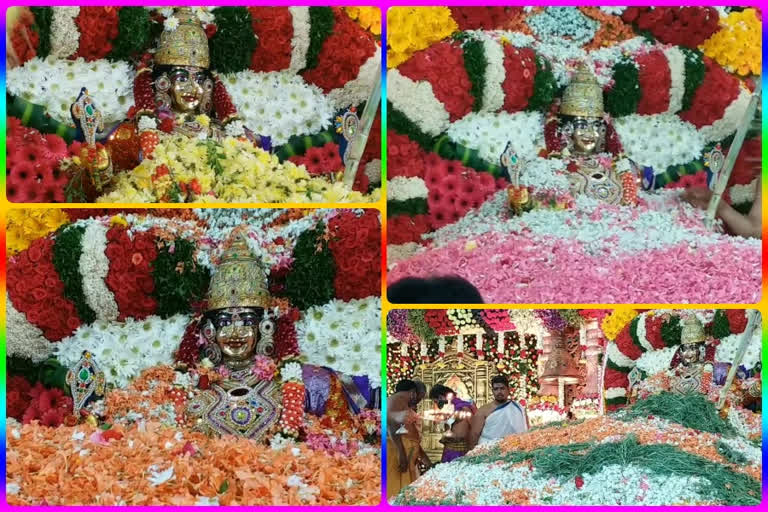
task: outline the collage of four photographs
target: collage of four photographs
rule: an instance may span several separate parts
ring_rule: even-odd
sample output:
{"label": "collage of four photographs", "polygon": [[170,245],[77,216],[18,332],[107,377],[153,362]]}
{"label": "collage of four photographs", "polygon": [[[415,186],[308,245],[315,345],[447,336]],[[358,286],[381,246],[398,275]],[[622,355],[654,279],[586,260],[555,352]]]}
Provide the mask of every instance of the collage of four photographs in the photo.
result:
{"label": "collage of four photographs", "polygon": [[103,7],[13,6],[6,11],[5,334],[5,500],[9,506],[189,506],[352,505],[376,507],[479,505],[759,505],[762,500],[762,320],[761,121],[762,16],[755,7],[380,6]]}

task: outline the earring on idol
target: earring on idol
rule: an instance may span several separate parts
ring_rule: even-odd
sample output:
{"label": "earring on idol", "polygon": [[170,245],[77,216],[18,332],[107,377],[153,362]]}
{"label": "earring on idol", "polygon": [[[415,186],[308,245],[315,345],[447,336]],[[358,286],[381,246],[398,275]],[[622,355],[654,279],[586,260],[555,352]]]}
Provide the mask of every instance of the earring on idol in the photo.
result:
{"label": "earring on idol", "polygon": [[172,101],[169,92],[172,85],[171,81],[167,74],[163,73],[154,81],[155,89],[155,103],[157,108],[166,109],[171,109]]}
{"label": "earring on idol", "polygon": [[275,330],[275,324],[268,314],[265,314],[265,316],[259,324],[260,339],[257,345],[256,351],[259,354],[270,356],[274,354],[274,342],[273,338]]}
{"label": "earring on idol", "polygon": [[206,79],[203,84],[203,94],[201,100],[200,107],[201,113],[208,115],[211,111],[212,107],[212,101],[214,85],[213,80],[209,79]]}
{"label": "earring on idol", "polygon": [[212,321],[208,318],[203,326],[202,334],[206,342],[206,344],[202,351],[203,357],[209,359],[214,365],[218,365],[222,359],[222,354],[221,349],[215,341],[215,337],[216,331]]}

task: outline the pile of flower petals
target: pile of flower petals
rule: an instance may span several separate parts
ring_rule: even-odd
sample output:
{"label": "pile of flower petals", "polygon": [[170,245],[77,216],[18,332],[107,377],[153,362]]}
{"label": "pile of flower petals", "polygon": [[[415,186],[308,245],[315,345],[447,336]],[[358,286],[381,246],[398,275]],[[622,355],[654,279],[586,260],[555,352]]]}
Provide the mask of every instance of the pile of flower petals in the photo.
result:
{"label": "pile of flower petals", "polygon": [[7,495],[10,505],[38,505],[44,501],[51,505],[97,504],[102,505],[188,505],[213,502],[223,505],[377,504],[380,498],[380,458],[371,454],[347,458],[313,451],[301,444],[276,450],[262,444],[239,438],[209,438],[201,434],[165,428],[154,422],[118,430],[123,438],[94,443],[93,434],[100,431],[88,425],[52,429],[34,424],[25,425],[9,424],[7,428],[7,481],[17,493]]}
{"label": "pile of flower petals", "polygon": [[[605,416],[578,423],[535,430],[507,437],[498,442],[476,448],[465,458],[437,466],[405,489],[396,500],[397,504],[424,504],[428,503],[484,505],[517,504],[593,504],[597,505],[616,504],[668,505],[705,503],[707,499],[697,493],[696,489],[705,481],[707,475],[659,475],[637,463],[622,465],[608,464],[593,474],[585,474],[575,478],[551,477],[537,473],[536,467],[527,461],[512,463],[502,461],[503,455],[514,452],[529,452],[549,446],[558,446],[579,443],[616,443],[633,434],[640,444],[653,445],[665,444],[730,468],[760,481],[761,466],[759,457],[744,464],[730,463],[717,449],[718,442],[724,439],[719,435],[695,430],[655,417],[644,418],[626,422],[614,417]],[[759,454],[759,450],[745,442],[732,440],[739,451],[744,450],[752,455]],[[487,462],[474,461],[470,458],[496,452],[500,459]]]}
{"label": "pile of flower petals", "polygon": [[607,206],[580,196],[572,210],[536,210],[510,219],[505,210],[505,193],[501,192],[457,222],[428,235],[432,243],[427,249],[397,263],[388,274],[388,282],[393,283],[403,278],[436,275],[457,275],[468,280],[479,289],[486,303],[552,303],[575,302],[614,303],[738,303],[759,301],[761,282],[761,245],[759,240],[747,240],[704,230],[700,213],[681,202],[675,190],[652,195],[642,194],[643,204],[635,208]]}

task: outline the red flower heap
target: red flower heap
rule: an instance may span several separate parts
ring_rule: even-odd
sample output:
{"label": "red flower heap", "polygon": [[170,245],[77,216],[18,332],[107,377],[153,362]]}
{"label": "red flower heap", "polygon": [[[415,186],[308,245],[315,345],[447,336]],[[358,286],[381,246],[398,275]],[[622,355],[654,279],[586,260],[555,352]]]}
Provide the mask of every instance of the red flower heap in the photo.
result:
{"label": "red flower heap", "polygon": [[6,165],[8,169],[6,191],[8,199],[13,202],[62,202],[66,199],[64,191],[68,181],[67,176],[58,169],[59,161],[69,155],[65,141],[57,135],[51,134],[43,135],[35,129],[24,127],[18,119],[8,116],[7,150]]}
{"label": "red flower heap", "polygon": [[422,177],[426,174],[425,161],[427,153],[422,150],[420,146],[405,135],[399,134],[392,130],[389,130],[387,136],[387,178],[390,179],[400,176],[405,177]]}
{"label": "red flower heap", "polygon": [[495,331],[508,331],[513,330],[515,326],[512,322],[508,310],[482,310],[481,315],[483,322]]}
{"label": "red flower heap", "polygon": [[463,51],[457,43],[441,42],[425,50],[416,53],[407,61],[398,67],[399,72],[404,76],[416,81],[429,81],[436,98],[443,104],[450,116],[450,122],[454,122],[471,112],[474,102],[474,97],[470,94],[471,86],[469,77],[465,68]]}
{"label": "red flower heap", "polygon": [[428,325],[434,330],[437,335],[454,335],[459,333],[453,322],[448,317],[447,310],[426,310],[424,314],[424,318]]}
{"label": "red flower heap", "polygon": [[695,49],[716,32],[719,28],[719,15],[715,9],[711,7],[628,7],[622,15],[622,19],[626,22],[635,24],[639,30],[648,31],[662,43],[683,46]]}
{"label": "red flower heap", "polygon": [[336,298],[345,301],[379,295],[381,291],[381,228],[378,211],[368,209],[359,217],[355,211],[346,210],[331,219],[328,226],[329,239],[329,247],[333,255],[336,267],[334,282]]}
{"label": "red flower heap", "polygon": [[430,229],[431,222],[429,216],[425,214],[420,214],[415,216],[401,215],[395,216],[388,219],[388,244],[395,245],[404,244],[410,242],[418,242],[422,234],[427,233]]}
{"label": "red flower heap", "polygon": [[277,362],[292,357],[299,357],[300,353],[295,325],[300,316],[300,312],[295,308],[291,308],[288,312],[277,319],[276,323],[274,339],[275,345],[275,352],[274,357]]}
{"label": "red flower heap", "polygon": [[106,280],[106,284],[114,294],[120,313],[118,320],[122,321],[128,318],[142,319],[154,313],[157,307],[157,303],[152,294],[154,290],[154,281],[152,275],[152,263],[158,255],[153,235],[149,232],[136,232],[131,240],[126,229],[122,227],[113,227],[107,233],[107,242],[106,255],[110,261],[110,265]]}
{"label": "red flower heap", "polygon": [[24,377],[18,376],[7,376],[6,411],[6,416],[20,420],[23,416],[26,409],[29,405],[29,392],[32,386]]}
{"label": "red flower heap", "polygon": [[294,436],[298,435],[303,423],[303,416],[305,387],[303,383],[297,382],[288,382],[283,385],[282,391],[283,393],[283,411],[279,424],[282,431],[287,435]]}
{"label": "red flower heap", "polygon": [[79,46],[77,51],[72,57],[77,58],[81,57],[88,61],[105,58],[111,52],[113,47],[111,42],[119,36],[119,19],[118,15],[119,7],[80,7],[79,15],[74,19],[80,33]]}
{"label": "red flower heap", "polygon": [[18,64],[21,65],[35,57],[37,48],[39,43],[39,35],[35,28],[35,19],[31,12],[25,9],[11,30],[10,39],[13,53],[18,60]]}
{"label": "red flower heap", "polygon": [[690,109],[679,114],[682,120],[689,122],[699,128],[710,125],[723,117],[728,106],[738,97],[740,90],[740,82],[738,78],[729,74],[720,66],[708,57],[703,57],[706,68],[705,78],[694,94],[693,101]]}
{"label": "red flower heap", "polygon": [[339,151],[339,145],[333,142],[329,142],[321,147],[312,147],[302,156],[294,156],[288,159],[297,165],[304,165],[307,169],[310,175],[316,176],[332,174],[338,172],[344,168]]}
{"label": "red flower heap", "polygon": [[636,60],[639,70],[639,81],[641,96],[637,109],[637,114],[644,115],[657,114],[666,112],[669,107],[671,82],[671,73],[668,61],[663,52],[659,50],[655,50],[638,56]]}
{"label": "red flower heap", "polygon": [[73,402],[72,398],[67,396],[59,389],[52,389],[48,390],[38,383],[30,392],[30,402],[22,417],[22,422],[26,424],[37,420],[42,425],[50,427],[57,427],[63,423],[66,417],[72,413]]}
{"label": "red flower heap", "polygon": [[449,7],[452,16],[459,26],[460,31],[477,30],[491,30],[507,28],[507,24],[514,18],[520,15],[523,11],[523,7],[484,7],[475,6],[471,7]]}
{"label": "red flower heap", "polygon": [[525,110],[534,91],[534,81],[537,70],[534,51],[529,48],[517,48],[510,45],[504,45],[504,59],[505,77],[502,86],[505,96],[503,109],[508,112],[513,113]]}
{"label": "red flower heap", "polygon": [[64,296],[64,286],[53,264],[53,252],[54,240],[49,237],[33,241],[30,247],[13,258],[7,270],[7,279],[8,295],[16,310],[24,314],[29,322],[41,329],[46,339],[54,342],[71,335],[81,324],[74,304]]}
{"label": "red flower heap", "polygon": [[431,154],[426,157],[427,170],[424,179],[429,191],[428,202],[432,228],[436,229],[450,223],[457,221],[471,209],[479,206],[491,195],[497,190],[497,183],[493,176],[488,173],[478,172],[473,169],[465,167],[458,161],[446,161],[435,154]]}
{"label": "red flower heap", "polygon": [[333,7],[335,22],[332,34],[324,41],[318,57],[318,63],[316,67],[300,74],[306,81],[319,87],[326,93],[333,89],[341,87],[348,82],[357,78],[361,66],[371,57],[375,54],[377,46],[372,35],[356,22],[349,17],[340,7]]}
{"label": "red flower heap", "polygon": [[293,33],[292,15],[287,7],[248,7],[252,20],[252,26],[259,42],[252,56],[251,67],[252,71],[261,72],[279,71],[289,68],[291,60],[291,44]]}

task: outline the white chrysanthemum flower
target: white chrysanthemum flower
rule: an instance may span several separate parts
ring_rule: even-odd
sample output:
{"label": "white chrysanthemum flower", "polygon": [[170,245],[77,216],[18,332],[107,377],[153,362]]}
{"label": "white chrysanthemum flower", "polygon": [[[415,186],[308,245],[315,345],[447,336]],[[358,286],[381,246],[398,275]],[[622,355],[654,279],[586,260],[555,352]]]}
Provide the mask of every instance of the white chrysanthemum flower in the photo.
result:
{"label": "white chrysanthemum flower", "polygon": [[179,19],[174,16],[170,16],[165,20],[164,25],[164,29],[170,31],[174,31],[178,28],[179,24]]}

